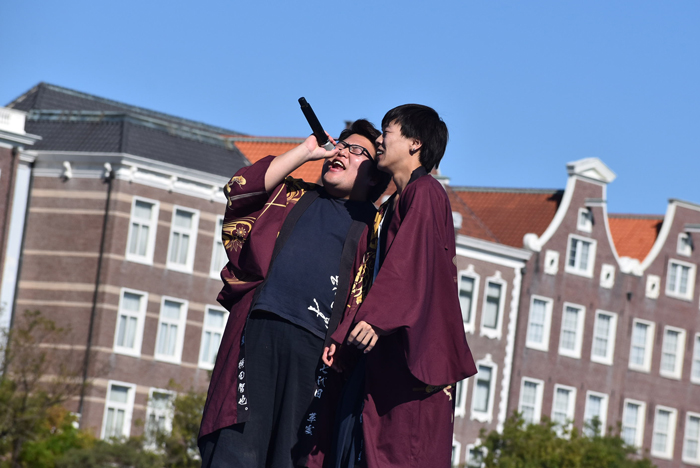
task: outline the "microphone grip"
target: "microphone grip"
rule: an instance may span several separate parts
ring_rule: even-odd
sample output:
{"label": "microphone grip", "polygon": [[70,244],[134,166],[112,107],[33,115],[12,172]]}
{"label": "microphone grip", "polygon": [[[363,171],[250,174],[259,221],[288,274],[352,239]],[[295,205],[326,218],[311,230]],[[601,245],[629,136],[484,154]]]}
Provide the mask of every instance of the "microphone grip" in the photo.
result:
{"label": "microphone grip", "polygon": [[308,122],[319,145],[328,151],[332,150],[334,146],[330,141],[313,110],[304,97],[298,99],[302,111]]}

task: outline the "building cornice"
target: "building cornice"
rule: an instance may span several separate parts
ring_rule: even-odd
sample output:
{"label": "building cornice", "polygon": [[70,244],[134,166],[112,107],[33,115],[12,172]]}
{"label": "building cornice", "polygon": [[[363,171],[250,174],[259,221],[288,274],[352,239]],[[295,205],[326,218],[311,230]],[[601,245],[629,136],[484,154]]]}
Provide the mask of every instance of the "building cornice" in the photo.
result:
{"label": "building cornice", "polygon": [[523,265],[529,260],[532,255],[531,251],[475,238],[462,235],[457,235],[456,241],[457,247],[460,247],[478,251],[498,257],[523,263]]}

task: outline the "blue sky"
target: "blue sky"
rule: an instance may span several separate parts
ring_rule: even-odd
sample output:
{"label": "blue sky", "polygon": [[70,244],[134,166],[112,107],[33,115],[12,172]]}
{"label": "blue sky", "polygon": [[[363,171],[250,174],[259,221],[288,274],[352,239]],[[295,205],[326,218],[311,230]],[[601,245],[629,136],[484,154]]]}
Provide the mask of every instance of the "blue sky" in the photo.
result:
{"label": "blue sky", "polygon": [[67,0],[0,2],[0,105],[4,105],[42,81],[255,135],[305,136],[309,131],[296,100],[305,95],[330,133],[338,133],[344,121],[364,117],[378,124],[387,109],[414,101],[435,107],[449,126],[451,138],[441,169],[454,185],[543,188],[563,188],[566,181],[565,162],[599,156],[618,176],[607,191],[611,213],[665,213],[668,197],[700,203],[700,7],[698,0],[656,1],[472,1],[266,1],[247,2],[215,1],[136,1],[104,2]]}

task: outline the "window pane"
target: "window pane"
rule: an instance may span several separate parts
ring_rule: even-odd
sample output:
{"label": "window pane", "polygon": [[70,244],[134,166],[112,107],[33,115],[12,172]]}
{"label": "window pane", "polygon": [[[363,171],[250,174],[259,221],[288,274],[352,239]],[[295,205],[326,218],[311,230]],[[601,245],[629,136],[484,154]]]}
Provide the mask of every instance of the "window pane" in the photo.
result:
{"label": "window pane", "polygon": [[179,248],[180,250],[180,234],[174,231],[171,238],[170,255],[169,261],[177,263]]}
{"label": "window pane", "polygon": [[684,452],[684,457],[693,460],[697,460],[699,455],[698,450],[698,446],[700,442],[700,417],[688,416],[685,433]]}
{"label": "window pane", "polygon": [[530,321],[528,331],[528,341],[536,343],[543,343],[544,326],[546,317],[546,310],[547,302],[538,299],[534,299],[532,305],[530,313]]}
{"label": "window pane", "polygon": [[189,235],[182,234],[179,256],[177,262],[183,265],[187,263],[187,259],[189,244]]}
{"label": "window pane", "polygon": [[571,239],[571,242],[569,256],[569,266],[574,267],[575,267],[576,263],[576,259],[577,245],[580,241],[576,239]]}
{"label": "window pane", "polygon": [[596,320],[593,347],[593,353],[595,356],[606,357],[608,350],[608,338],[610,333],[612,317],[604,314],[598,314]]}
{"label": "window pane", "polygon": [[523,385],[521,400],[521,410],[524,420],[529,423],[534,422],[535,410],[536,402],[537,384],[532,382],[525,381]]}
{"label": "window pane", "polygon": [[579,270],[587,270],[588,268],[589,253],[590,245],[592,245],[588,242],[581,241],[581,254]]}
{"label": "window pane", "polygon": [[201,355],[200,357],[201,361],[209,363],[213,363],[210,353],[211,339],[211,332],[204,332],[202,339]]}
{"label": "window pane", "polygon": [[683,266],[681,266],[681,277],[679,285],[679,290],[680,294],[686,294],[687,292],[688,283],[689,267]]}
{"label": "window pane", "polygon": [[149,232],[149,226],[141,226],[139,230],[138,245],[137,251],[138,255],[142,256],[146,256],[148,242]]}
{"label": "window pane", "polygon": [[673,291],[674,293],[676,290],[676,280],[678,265],[672,263],[669,270],[669,290]]}
{"label": "window pane", "polygon": [[632,338],[632,347],[630,355],[630,362],[636,365],[644,365],[645,350],[648,325],[640,323],[635,323],[634,326]]}
{"label": "window pane", "polygon": [[205,321],[205,325],[209,327],[224,328],[224,317],[225,315],[223,311],[209,310],[208,309],[207,314]]}
{"label": "window pane", "polygon": [[479,366],[479,371],[477,375],[477,383],[475,391],[475,401],[474,408],[476,411],[485,412],[488,410],[488,404],[490,393],[490,389],[492,369],[484,366]]}
{"label": "window pane", "polygon": [[562,327],[560,347],[563,349],[574,351],[576,348],[576,343],[578,319],[578,315],[581,311],[573,307],[567,306],[564,312]]}
{"label": "window pane", "polygon": [[636,442],[636,435],[639,406],[631,403],[627,403],[625,409],[623,416],[623,424],[622,437],[628,445],[634,445]]}
{"label": "window pane", "polygon": [[488,283],[487,290],[487,300],[485,305],[483,326],[489,328],[497,328],[498,316],[500,301],[501,285],[492,283]]}
{"label": "window pane", "polygon": [[692,369],[691,374],[694,380],[700,379],[700,335],[697,335],[695,339],[693,358]]}
{"label": "window pane", "polygon": [[667,439],[671,413],[664,410],[658,410],[656,416],[654,425],[653,444],[653,449],[658,452],[666,452],[667,448]]}
{"label": "window pane", "polygon": [[678,342],[679,332],[670,330],[666,330],[663,345],[661,369],[665,371],[671,372],[675,371],[676,361],[676,357]]}
{"label": "window pane", "polygon": [[192,227],[193,213],[190,213],[179,210],[176,210],[176,213],[174,223],[176,227],[189,230]]}
{"label": "window pane", "polygon": [[138,312],[140,309],[140,304],[142,296],[140,295],[134,294],[127,292],[123,294],[121,306],[123,310]]}
{"label": "window pane", "polygon": [[463,320],[464,323],[469,323],[471,320],[471,312],[473,296],[474,283],[474,279],[465,276],[461,276],[460,280],[460,284],[459,297]]}
{"label": "window pane", "polygon": [[128,394],[130,388],[116,385],[111,386],[109,401],[117,403],[126,403],[128,400]]}
{"label": "window pane", "polygon": [[141,220],[150,221],[152,214],[153,204],[138,200],[136,200],[134,204],[134,217]]}
{"label": "window pane", "polygon": [[565,424],[568,418],[569,400],[571,396],[571,392],[572,391],[560,388],[557,388],[554,402],[553,421],[561,425]]}
{"label": "window pane", "polygon": [[163,308],[163,317],[167,319],[179,320],[180,314],[181,304],[176,302],[165,300]]}

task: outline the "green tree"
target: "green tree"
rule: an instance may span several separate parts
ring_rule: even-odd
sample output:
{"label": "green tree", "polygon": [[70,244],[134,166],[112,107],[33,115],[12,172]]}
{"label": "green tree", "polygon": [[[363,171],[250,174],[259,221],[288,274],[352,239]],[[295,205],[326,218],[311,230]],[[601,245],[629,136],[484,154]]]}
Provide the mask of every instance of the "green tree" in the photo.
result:
{"label": "green tree", "polygon": [[185,393],[179,393],[173,402],[174,414],[173,412],[172,428],[171,432],[160,431],[156,436],[157,445],[163,456],[164,468],[197,468],[201,465],[197,443],[197,437],[206,398],[206,393],[191,389]]}
{"label": "green tree", "polygon": [[526,424],[520,415],[516,414],[505,422],[503,432],[481,430],[482,445],[476,447],[475,452],[486,468],[650,468],[655,467],[648,458],[639,456],[636,449],[627,445],[618,434],[600,436],[600,424],[596,421],[589,428],[589,435],[583,434],[577,429],[562,428],[546,418],[539,424]]}
{"label": "green tree", "polygon": [[72,356],[74,350],[67,348],[57,352],[60,344],[66,342],[68,330],[56,326],[54,322],[44,317],[37,311],[26,311],[22,316],[17,317],[16,324],[9,332],[5,331],[0,338],[0,355],[2,359],[0,367],[0,455],[2,465],[17,468],[24,466],[23,458],[26,454],[25,444],[38,441],[47,434],[47,424],[51,424],[52,413],[61,412],[55,409],[72,397],[78,395],[82,385],[82,356]]}

